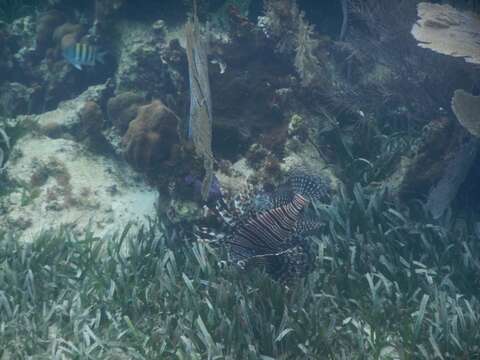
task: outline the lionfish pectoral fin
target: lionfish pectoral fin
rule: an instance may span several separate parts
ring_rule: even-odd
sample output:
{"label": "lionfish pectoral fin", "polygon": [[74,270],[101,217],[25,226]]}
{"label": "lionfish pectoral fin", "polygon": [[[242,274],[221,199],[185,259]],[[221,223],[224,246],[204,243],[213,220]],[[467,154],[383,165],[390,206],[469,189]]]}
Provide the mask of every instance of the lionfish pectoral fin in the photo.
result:
{"label": "lionfish pectoral fin", "polygon": [[328,199],[330,195],[331,190],[331,186],[330,179],[323,176],[310,174],[302,170],[295,169],[290,172],[288,180],[291,186],[293,192],[307,198],[311,200],[318,200],[322,201]]}

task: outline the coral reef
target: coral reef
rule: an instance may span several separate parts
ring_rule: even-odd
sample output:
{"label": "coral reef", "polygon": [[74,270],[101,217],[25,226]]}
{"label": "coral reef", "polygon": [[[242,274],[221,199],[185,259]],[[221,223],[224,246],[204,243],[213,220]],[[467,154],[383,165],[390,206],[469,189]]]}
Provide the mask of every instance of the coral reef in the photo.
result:
{"label": "coral reef", "polygon": [[0,24],[0,50],[3,55],[0,61],[0,71],[2,75],[2,81],[9,80],[9,75],[12,68],[13,64],[12,58],[15,51],[16,43],[12,38],[12,36],[8,30],[7,24]]}
{"label": "coral reef", "polygon": [[[424,126],[435,116],[439,116],[438,107],[448,108],[453,90],[457,88],[467,88],[471,85],[472,77],[462,60],[439,56],[433,52],[420,49],[410,31],[417,18],[417,7],[415,2],[403,1],[392,3],[385,0],[374,1],[351,0],[349,9],[351,22],[345,41],[335,43],[331,50],[340,66],[334,66],[348,83],[338,86],[340,91],[336,95],[327,91],[328,95],[347,108],[375,114],[375,117],[396,119],[403,106],[407,111],[408,122],[414,126]],[[436,68],[442,68],[444,72],[432,72]]]}
{"label": "coral reef", "polygon": [[92,101],[86,101],[79,113],[79,119],[81,128],[79,133],[84,135],[85,137],[89,137],[93,139],[98,138],[102,138],[103,136],[101,132],[103,128],[104,124],[104,117],[102,111],[100,107],[96,102]]}
{"label": "coral reef", "polygon": [[114,15],[123,7],[126,1],[124,0],[95,0],[94,29],[95,35],[99,36],[103,33],[107,31]]}
{"label": "coral reef", "polygon": [[298,27],[298,32],[296,42],[294,65],[302,80],[302,84],[306,86],[310,85],[318,76],[321,70],[317,56],[314,53],[319,46],[319,42],[313,38],[313,28],[304,18],[302,12],[299,16]]}
{"label": "coral reef", "polygon": [[122,92],[108,100],[107,107],[108,118],[112,123],[123,135],[128,128],[129,124],[137,115],[139,107],[144,103],[144,96],[137,93],[131,92]]}
{"label": "coral reef", "polygon": [[203,217],[203,212],[197,201],[187,201],[175,200],[170,202],[168,206],[165,206],[166,210],[166,216],[172,224],[183,225],[187,225],[187,224],[200,221]]}
{"label": "coral reef", "polygon": [[297,3],[292,0],[282,0],[278,1],[265,1],[265,16],[260,19],[260,23],[264,30],[267,36],[276,38],[276,50],[282,53],[295,53],[294,66],[301,79],[304,86],[310,85],[321,73],[319,50],[320,43],[315,37],[313,27],[305,18],[305,14],[299,10]]}
{"label": "coral reef", "polygon": [[180,152],[179,119],[174,113],[159,100],[155,100],[149,104],[141,106],[135,119],[130,122],[128,129],[122,140],[125,150],[125,157],[136,169],[146,171],[155,171],[157,172],[174,165]]}
{"label": "coral reef", "polygon": [[[254,143],[260,143],[268,148],[271,144],[270,139],[277,137],[280,128],[285,127],[289,102],[294,102],[292,88],[295,84],[295,80],[292,76],[292,62],[281,54],[275,52],[275,43],[266,36],[264,32],[233,9],[229,13],[230,30],[228,34],[230,41],[219,38],[212,40],[212,55],[216,61],[215,66],[211,65],[209,71],[213,98],[220,101],[213,101],[213,111],[214,117],[213,130],[214,134],[213,141],[214,152],[234,161]],[[282,136],[273,144],[284,143],[286,138]]]}
{"label": "coral reef", "polygon": [[[480,38],[480,21],[476,14],[466,11],[461,11],[449,5],[430,4],[421,2],[417,6],[419,21],[411,28],[411,33],[418,42],[418,46],[429,49],[441,54],[464,59],[467,63],[480,64],[480,52],[478,46]],[[440,178],[432,188],[428,196],[427,207],[435,218],[439,218],[450,205],[455,198],[460,187],[465,180],[478,152],[478,139],[465,138],[467,139],[455,147],[449,157],[444,158],[445,163],[444,170]],[[480,107],[480,97],[470,94],[463,90],[457,89],[451,101],[451,107],[460,124],[471,134],[478,137],[480,133],[478,124]]]}
{"label": "coral reef", "polygon": [[59,50],[62,51],[72,46],[81,40],[83,35],[85,34],[85,30],[83,25],[67,22],[55,28],[52,37],[54,43]]}
{"label": "coral reef", "polygon": [[[225,3],[210,6],[221,9],[221,28],[210,32],[209,61],[203,61],[210,80],[213,102],[208,112],[213,115],[210,154],[222,161],[241,162],[244,158],[255,171],[249,181],[259,183],[275,183],[283,177],[287,162],[306,156],[319,168],[330,168],[332,175],[347,178],[356,155],[373,164],[383,162],[391,153],[374,161],[376,154],[388,142],[377,138],[413,126],[416,130],[441,112],[423,116],[439,104],[444,107],[452,88],[469,88],[469,74],[459,73],[443,90],[433,75],[421,79],[413,73],[411,64],[402,58],[389,55],[391,42],[410,37],[405,46],[413,65],[417,61],[416,44],[409,32],[412,22],[409,17],[417,8],[398,3],[394,9],[405,9],[405,19],[396,18],[393,10],[379,3],[351,1],[347,10],[350,22],[348,32],[343,31],[342,42],[334,42],[311,25],[312,19],[303,10],[312,9],[300,0],[265,1],[264,15],[256,25],[246,17],[246,4]],[[60,120],[66,104],[60,104],[61,112],[38,118],[26,117],[25,124],[32,120],[41,132],[55,138],[73,136],[77,141],[94,140],[99,152],[104,151],[101,142],[118,154],[123,147],[126,159],[138,169],[160,176],[162,185],[169,182],[153,168],[170,167],[186,156],[181,143],[189,123],[184,116],[188,104],[187,53],[184,35],[171,27],[169,18],[138,18],[129,13],[133,6],[123,1],[97,0],[93,9],[63,1],[51,5],[46,12],[36,18],[36,31],[20,36],[18,29],[29,27],[32,20],[17,21],[16,26],[6,26],[0,45],[7,47],[13,68],[25,75],[20,81],[8,81],[0,84],[5,89],[12,87],[25,90],[22,94],[7,98],[2,102],[12,107],[2,111],[9,116],[55,108],[62,99],[75,97],[89,85],[104,79],[109,74],[96,67],[80,73],[61,58],[62,49],[79,41],[103,45],[110,35],[111,61],[108,66],[113,77],[114,97],[109,87],[101,97],[86,99]],[[140,120],[140,113],[151,99],[161,99],[165,107],[180,116],[163,128],[152,120]],[[410,92],[395,87],[410,78],[415,90]],[[193,176],[203,176],[198,161],[191,158],[188,163],[194,165]],[[28,35],[36,39],[35,56],[31,55]],[[395,171],[391,169],[368,179],[379,180]],[[407,156],[404,145],[390,159],[400,159],[400,152]],[[169,142],[161,135],[162,131],[174,134]],[[188,166],[180,166],[179,174],[186,176]],[[371,53],[382,58],[382,62],[372,61]],[[210,7],[200,2],[201,12]],[[433,86],[438,93],[427,94]],[[451,74],[460,68],[454,63]],[[428,56],[426,66],[433,64]],[[207,167],[212,174],[212,161]],[[382,123],[375,120],[382,114]]]}
{"label": "coral reef", "polygon": [[47,49],[52,45],[53,35],[56,28],[61,25],[65,22],[65,15],[61,12],[57,10],[52,10],[47,12],[38,18],[37,21],[36,36],[35,40],[36,50],[40,55],[44,54]]}
{"label": "coral reef", "polygon": [[14,117],[21,114],[31,113],[31,109],[35,107],[34,100],[35,102],[35,88],[28,87],[20,83],[14,82],[4,82],[0,87],[0,114],[6,117]]}
{"label": "coral reef", "polygon": [[[73,68],[64,58],[64,50],[80,42],[98,45],[98,39],[94,40],[90,38],[88,20],[81,17],[75,9],[52,4],[45,6],[45,11],[41,11],[37,16],[30,16],[18,19],[5,28],[6,48],[6,52],[9,74],[9,83],[17,83],[29,88],[33,95],[31,106],[25,106],[20,114],[38,113],[53,109],[62,101],[73,98],[92,85],[104,82],[113,71],[113,66],[97,65],[82,73]],[[22,103],[19,98],[18,103]]]}
{"label": "coral reef", "polygon": [[118,67],[114,75],[115,93],[119,94],[126,91],[130,91],[144,94],[148,98],[157,98],[164,99],[165,104],[177,112],[185,110],[187,87],[185,80],[187,75],[181,73],[185,71],[186,61],[186,53],[180,46],[177,39],[172,39],[168,44],[165,35],[165,25],[158,27],[161,22],[157,22],[150,26],[136,22],[119,21],[115,28],[119,40],[114,43],[115,50],[118,54]]}
{"label": "coral reef", "polygon": [[[450,119],[444,117],[432,120],[429,125],[425,127],[424,131],[415,148],[414,153],[410,157],[404,156],[401,160],[400,165],[392,175],[388,182],[393,192],[397,194],[404,199],[410,197],[429,193],[431,188],[445,177],[449,178],[454,176],[452,171],[446,171],[445,168],[453,168],[445,164],[452,164],[454,168],[459,170],[463,175],[454,175],[463,179],[454,181],[456,185],[455,194],[459,186],[465,178],[468,167],[473,159],[471,150],[473,145],[470,141],[470,136],[462,129]],[[438,211],[443,212],[439,207]],[[469,142],[470,146],[466,146]]]}
{"label": "coral reef", "polygon": [[297,137],[300,141],[305,142],[308,137],[308,125],[304,118],[298,114],[293,114],[290,119],[288,126],[288,135],[291,137]]}
{"label": "coral reef", "polygon": [[61,103],[56,110],[44,113],[40,115],[34,115],[18,117],[17,121],[27,127],[34,127],[42,133],[52,137],[83,137],[84,133],[82,129],[98,129],[101,127],[103,116],[97,103],[103,103],[105,97],[109,90],[108,85],[105,84],[91,87],[74,99]]}

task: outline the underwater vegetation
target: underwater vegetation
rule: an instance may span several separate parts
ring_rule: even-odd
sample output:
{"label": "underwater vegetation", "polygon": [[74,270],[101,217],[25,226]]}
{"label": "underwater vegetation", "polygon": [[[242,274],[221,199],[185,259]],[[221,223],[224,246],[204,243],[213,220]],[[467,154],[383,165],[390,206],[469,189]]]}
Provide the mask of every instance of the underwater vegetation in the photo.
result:
{"label": "underwater vegetation", "polygon": [[479,243],[470,220],[449,218],[440,223],[432,220],[424,209],[416,203],[409,209],[400,208],[386,199],[386,190],[371,192],[357,185],[352,197],[340,192],[329,205],[318,206],[317,210],[328,224],[325,230],[309,240],[314,256],[314,267],[309,277],[286,288],[261,272],[245,273],[217,266],[221,254],[203,243],[182,243],[163,226],[163,236],[155,235],[154,228],[128,235],[128,227],[112,241],[104,241],[88,233],[77,239],[66,227],[60,232],[46,232],[32,244],[21,245],[4,233],[0,241],[1,284],[0,299],[0,354],[4,357],[23,358],[34,355],[111,359],[115,358],[144,359],[150,358],[201,359],[218,357],[231,359],[326,358],[330,359],[399,358],[449,359],[474,358],[480,354],[480,330],[478,326],[480,308],[478,283],[480,267],[478,260]]}

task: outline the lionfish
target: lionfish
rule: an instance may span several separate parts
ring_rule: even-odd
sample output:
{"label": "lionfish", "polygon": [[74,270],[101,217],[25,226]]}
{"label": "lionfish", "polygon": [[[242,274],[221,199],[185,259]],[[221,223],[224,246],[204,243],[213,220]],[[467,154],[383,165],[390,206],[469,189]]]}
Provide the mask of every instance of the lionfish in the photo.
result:
{"label": "lionfish", "polygon": [[217,211],[228,229],[223,233],[209,232],[208,235],[213,236],[213,240],[227,247],[228,260],[243,269],[249,269],[260,265],[274,278],[282,282],[306,275],[310,268],[312,261],[309,244],[304,240],[307,233],[319,228],[323,224],[311,218],[306,215],[306,209],[313,200],[325,201],[329,197],[330,187],[328,182],[324,178],[299,172],[290,175],[286,183],[282,185],[271,195],[262,192],[246,197],[242,195],[234,199],[230,205],[225,204],[217,206]]}

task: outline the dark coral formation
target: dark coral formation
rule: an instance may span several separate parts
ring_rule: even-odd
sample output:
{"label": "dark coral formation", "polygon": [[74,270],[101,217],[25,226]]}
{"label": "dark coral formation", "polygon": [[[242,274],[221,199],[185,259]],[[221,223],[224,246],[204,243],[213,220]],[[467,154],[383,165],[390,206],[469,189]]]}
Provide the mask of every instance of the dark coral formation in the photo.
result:
{"label": "dark coral formation", "polygon": [[84,27],[80,24],[75,24],[68,22],[66,22],[55,29],[52,36],[53,41],[57,48],[62,51],[72,46],[81,40],[82,36],[86,33]]}
{"label": "dark coral formation", "polygon": [[3,54],[0,58],[0,72],[2,75],[2,80],[9,80],[11,75],[11,71],[13,67],[13,63],[12,59],[13,55],[17,49],[17,45],[15,40],[11,33],[10,33],[6,24],[0,24],[0,52]]}
{"label": "dark coral formation", "polygon": [[[281,100],[278,95],[280,89],[290,89],[294,84],[291,75],[292,68],[287,59],[275,53],[274,45],[259,28],[242,16],[232,8],[230,14],[231,41],[227,43],[213,43],[214,54],[220,61],[220,65],[212,64],[210,70],[212,86],[212,98],[218,100],[213,102],[214,124],[214,133],[218,133],[217,141],[214,136],[214,147],[221,152],[229,148],[220,139],[226,139],[230,143],[234,142],[238,146],[235,150],[236,154],[245,152],[251,144],[258,141],[262,142],[259,138],[262,133],[266,138],[271,134],[276,137],[277,128],[285,125],[286,111]],[[285,137],[277,137],[279,142],[285,142]],[[231,157],[230,153],[223,152],[227,157]],[[267,140],[264,145],[270,147]],[[221,70],[225,65],[225,71]]]}
{"label": "dark coral formation", "polygon": [[95,0],[95,21],[94,25],[96,34],[101,34],[108,30],[113,17],[125,4],[126,0]]}
{"label": "dark coral formation", "polygon": [[113,125],[123,134],[127,130],[129,125],[132,120],[136,118],[138,111],[139,107],[144,103],[144,96],[137,93],[131,92],[123,92],[109,99],[107,105],[107,110],[108,116]]}
{"label": "dark coral formation", "polygon": [[47,49],[52,45],[53,38],[53,34],[56,28],[62,25],[65,21],[65,15],[61,12],[57,10],[52,10],[47,12],[41,16],[37,19],[36,42],[36,49],[39,54],[44,54]]}
{"label": "dark coral formation", "polygon": [[0,86],[0,114],[3,114],[3,116],[11,117],[28,112],[33,107],[33,103],[34,99],[35,89],[26,86],[20,83],[14,82],[6,82]]}
{"label": "dark coral formation", "polygon": [[158,170],[174,164],[175,158],[180,150],[180,139],[178,131],[180,120],[174,113],[159,100],[154,100],[150,104],[144,105],[139,108],[137,117],[131,122],[126,133],[123,138],[126,159],[137,169],[145,171]]}
{"label": "dark coral formation", "polygon": [[180,45],[177,38],[167,42],[165,38],[166,26],[164,21],[160,20],[151,25],[149,30],[132,28],[132,31],[140,31],[138,37],[132,37],[128,29],[120,31],[121,41],[120,56],[123,60],[119,67],[115,76],[116,89],[117,93],[128,91],[143,93],[147,98],[161,98],[166,105],[178,113],[185,111],[188,90],[186,69],[187,63],[185,50]]}
{"label": "dark coral formation", "polygon": [[92,101],[87,101],[84,105],[79,114],[80,118],[81,132],[83,132],[86,136],[95,137],[99,136],[103,127],[104,123],[104,119],[102,111],[100,107],[96,102]]}

